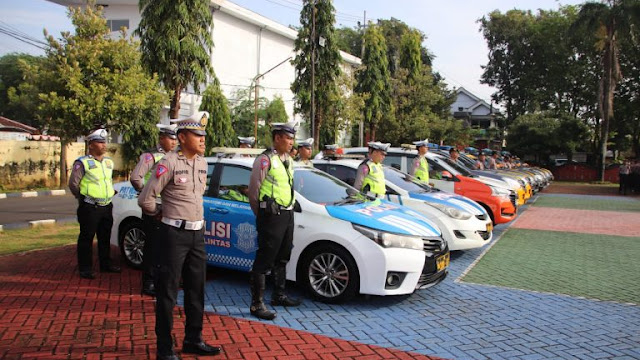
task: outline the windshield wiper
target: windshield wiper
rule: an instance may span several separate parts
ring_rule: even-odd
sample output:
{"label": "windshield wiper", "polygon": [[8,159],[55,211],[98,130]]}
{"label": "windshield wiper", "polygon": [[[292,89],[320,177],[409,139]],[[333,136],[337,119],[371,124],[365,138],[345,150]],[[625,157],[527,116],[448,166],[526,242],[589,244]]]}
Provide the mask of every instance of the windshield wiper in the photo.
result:
{"label": "windshield wiper", "polygon": [[338,206],[350,204],[356,204],[361,203],[364,201],[361,199],[359,199],[355,197],[346,197],[342,199],[332,204]]}

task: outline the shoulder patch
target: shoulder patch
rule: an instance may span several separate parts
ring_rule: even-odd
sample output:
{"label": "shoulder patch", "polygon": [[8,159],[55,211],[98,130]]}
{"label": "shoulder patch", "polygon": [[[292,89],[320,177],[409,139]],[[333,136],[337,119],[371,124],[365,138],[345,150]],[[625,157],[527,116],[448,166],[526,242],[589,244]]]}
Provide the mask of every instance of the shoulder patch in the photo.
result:
{"label": "shoulder patch", "polygon": [[368,174],[369,170],[369,167],[365,165],[366,166],[361,166],[361,173],[365,175]]}
{"label": "shoulder patch", "polygon": [[269,167],[269,162],[268,157],[267,159],[266,157],[261,160],[261,169],[264,169]]}
{"label": "shoulder patch", "polygon": [[74,166],[74,170],[76,170],[82,167],[83,166],[80,162],[76,162]]}
{"label": "shoulder patch", "polygon": [[153,161],[154,159],[153,155],[150,153],[146,153],[144,159],[146,164],[147,163]]}
{"label": "shoulder patch", "polygon": [[156,178],[160,178],[163,174],[167,173],[168,171],[167,167],[165,165],[159,164],[156,169]]}

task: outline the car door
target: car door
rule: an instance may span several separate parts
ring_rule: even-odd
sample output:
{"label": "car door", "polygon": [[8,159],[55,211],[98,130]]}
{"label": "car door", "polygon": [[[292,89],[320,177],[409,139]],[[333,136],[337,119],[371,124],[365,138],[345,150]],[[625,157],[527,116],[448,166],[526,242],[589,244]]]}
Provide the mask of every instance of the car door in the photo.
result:
{"label": "car door", "polygon": [[249,168],[237,165],[217,163],[213,173],[211,185],[208,192],[209,196],[204,198],[204,211],[206,223],[205,234],[205,243],[207,254],[207,260],[210,265],[218,266],[236,270],[249,271],[254,261],[257,248],[257,231],[255,223],[255,217],[250,207],[247,196],[249,180],[251,172]]}
{"label": "car door", "polygon": [[433,183],[434,187],[440,190],[445,191],[452,193],[455,193],[454,187],[455,181],[449,178],[443,176],[443,172],[448,172],[446,169],[437,163],[432,159],[427,159],[429,164],[430,171],[429,172],[429,182]]}

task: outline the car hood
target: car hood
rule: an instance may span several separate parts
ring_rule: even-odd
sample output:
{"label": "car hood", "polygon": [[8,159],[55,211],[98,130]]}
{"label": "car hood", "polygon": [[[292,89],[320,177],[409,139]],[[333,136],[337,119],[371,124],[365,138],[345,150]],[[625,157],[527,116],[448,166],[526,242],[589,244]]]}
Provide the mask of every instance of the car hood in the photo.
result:
{"label": "car hood", "polygon": [[418,192],[409,192],[409,197],[415,199],[424,201],[428,203],[435,203],[453,207],[472,214],[473,215],[481,215],[487,212],[478,204],[474,201],[465,197],[451,193],[443,192],[420,193]]}
{"label": "car hood", "polygon": [[372,202],[344,205],[327,205],[326,209],[330,216],[359,225],[386,232],[424,237],[442,236],[439,227],[419,213],[408,208],[383,200],[378,199]]}

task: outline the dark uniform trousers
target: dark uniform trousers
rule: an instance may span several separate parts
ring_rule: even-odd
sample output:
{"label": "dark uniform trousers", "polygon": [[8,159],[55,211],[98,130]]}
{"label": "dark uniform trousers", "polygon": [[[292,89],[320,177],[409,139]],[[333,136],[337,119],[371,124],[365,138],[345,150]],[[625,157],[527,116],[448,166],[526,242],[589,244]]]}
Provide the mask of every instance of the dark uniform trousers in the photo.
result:
{"label": "dark uniform trousers", "polygon": [[173,324],[173,309],[176,303],[180,277],[183,279],[184,301],[184,308],[186,316],[185,333],[185,341],[200,342],[203,323],[204,295],[204,287],[206,275],[206,255],[204,241],[204,228],[196,231],[181,229],[161,223],[155,245],[155,250],[156,323],[157,349],[158,354],[163,355],[172,354],[173,350],[171,332]]}
{"label": "dark uniform trousers", "polygon": [[143,228],[146,236],[143,251],[142,267],[143,273],[143,281],[152,281],[154,278],[154,258],[155,260],[154,251],[154,242],[157,239],[161,222],[155,219],[155,217],[144,214],[142,214]]}
{"label": "dark uniform trousers", "polygon": [[111,203],[105,206],[93,205],[80,200],[77,212],[77,216],[80,227],[80,232],[77,244],[77,251],[79,271],[91,271],[93,262],[92,248],[93,246],[93,239],[97,234],[99,263],[101,268],[105,268],[111,266],[110,253],[110,241],[111,229],[113,224],[112,209],[113,205]]}
{"label": "dark uniform trousers", "polygon": [[258,236],[258,245],[259,245],[253,265],[252,272],[258,274],[265,274],[274,267],[284,267],[290,258],[292,247],[294,223],[294,215],[292,210],[281,210],[279,215],[266,214],[264,209],[259,209],[258,215],[256,221]]}

